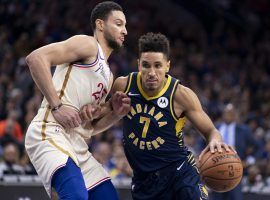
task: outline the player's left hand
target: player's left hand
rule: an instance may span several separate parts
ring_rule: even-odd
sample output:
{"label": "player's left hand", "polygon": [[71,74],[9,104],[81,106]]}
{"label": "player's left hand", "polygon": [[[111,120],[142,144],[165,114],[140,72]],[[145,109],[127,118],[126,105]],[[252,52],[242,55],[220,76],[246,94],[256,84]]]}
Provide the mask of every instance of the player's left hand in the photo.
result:
{"label": "player's left hand", "polygon": [[98,118],[101,114],[101,106],[92,104],[86,104],[88,105],[84,105],[80,110],[79,114],[83,122],[84,121],[91,121]]}
{"label": "player's left hand", "polygon": [[120,117],[122,117],[128,114],[130,110],[131,101],[129,97],[124,93],[119,91],[115,92],[117,93],[114,93],[111,99],[111,103],[114,114]]}

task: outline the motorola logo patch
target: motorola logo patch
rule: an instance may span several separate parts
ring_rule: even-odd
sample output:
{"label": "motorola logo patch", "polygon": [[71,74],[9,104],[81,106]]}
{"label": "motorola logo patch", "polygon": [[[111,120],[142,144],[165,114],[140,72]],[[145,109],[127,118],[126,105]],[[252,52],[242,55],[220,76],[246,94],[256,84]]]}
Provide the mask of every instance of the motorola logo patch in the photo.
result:
{"label": "motorola logo patch", "polygon": [[168,99],[165,97],[160,97],[157,101],[158,106],[161,108],[166,108],[168,105]]}

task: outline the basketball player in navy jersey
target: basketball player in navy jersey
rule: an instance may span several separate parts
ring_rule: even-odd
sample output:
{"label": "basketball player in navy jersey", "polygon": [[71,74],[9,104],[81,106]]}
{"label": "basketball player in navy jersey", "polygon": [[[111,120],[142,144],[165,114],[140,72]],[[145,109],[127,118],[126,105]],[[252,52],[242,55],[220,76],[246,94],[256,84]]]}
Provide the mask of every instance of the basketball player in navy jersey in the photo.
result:
{"label": "basketball player in navy jersey", "polygon": [[127,158],[134,172],[134,176],[132,180],[132,193],[133,199],[138,200],[203,200],[208,199],[208,194],[203,184],[201,183],[200,178],[193,155],[188,150],[183,141],[183,134],[182,130],[187,119],[200,131],[207,141],[208,145],[204,151],[210,151],[214,153],[216,151],[222,152],[222,146],[226,151],[230,151],[230,147],[223,143],[221,136],[206,113],[204,112],[196,95],[192,90],[184,86],[176,79],[167,74],[170,68],[169,51],[169,40],[162,34],[147,33],[139,38],[139,55],[138,64],[139,72],[130,74],[126,77],[120,77],[116,79],[113,88],[113,92],[118,91],[124,91],[131,99],[131,111],[124,117],[123,130],[124,134],[123,139],[124,150]]}

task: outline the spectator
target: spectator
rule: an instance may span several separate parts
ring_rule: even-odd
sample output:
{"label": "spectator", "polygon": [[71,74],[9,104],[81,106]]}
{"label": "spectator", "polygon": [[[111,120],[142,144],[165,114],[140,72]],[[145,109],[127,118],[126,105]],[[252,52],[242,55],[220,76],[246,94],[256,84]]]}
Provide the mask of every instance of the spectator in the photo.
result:
{"label": "spectator", "polygon": [[246,192],[250,192],[259,193],[262,189],[264,187],[264,183],[262,177],[261,172],[258,166],[257,165],[253,165],[248,168],[248,175],[243,181],[243,191]]}
{"label": "spectator", "polygon": [[101,142],[97,144],[93,150],[93,155],[97,160],[98,162],[102,164],[104,168],[108,170],[110,168],[110,164],[109,162],[111,158],[112,154],[111,147],[109,144],[110,143],[105,142]]}
{"label": "spectator", "polygon": [[23,167],[18,164],[19,162],[19,151],[17,145],[14,143],[9,143],[5,145],[3,151],[3,160],[0,164],[0,176],[2,179],[4,175],[13,175],[24,174],[24,170]]}
{"label": "spectator", "polygon": [[22,131],[21,126],[18,122],[17,120],[18,116],[18,112],[15,110],[11,110],[8,115],[8,118],[5,120],[0,121],[0,138],[2,142],[8,138],[10,138],[12,141],[13,139],[20,143],[23,141],[23,135]]}
{"label": "spectator", "polygon": [[114,146],[113,155],[112,159],[111,160],[112,166],[110,170],[109,169],[110,175],[113,179],[121,179],[129,177],[133,176],[132,175],[132,170],[126,158],[124,153],[123,148],[122,146],[116,146],[118,145]]}

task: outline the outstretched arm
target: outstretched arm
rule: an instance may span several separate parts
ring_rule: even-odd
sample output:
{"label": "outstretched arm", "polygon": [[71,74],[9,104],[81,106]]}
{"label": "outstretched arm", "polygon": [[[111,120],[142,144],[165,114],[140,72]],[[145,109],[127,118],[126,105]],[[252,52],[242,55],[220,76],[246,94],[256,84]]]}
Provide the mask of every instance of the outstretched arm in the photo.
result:
{"label": "outstretched arm", "polygon": [[55,108],[59,107],[60,108],[52,112],[56,120],[62,125],[66,128],[73,128],[77,126],[81,123],[78,113],[74,110],[65,106],[61,106],[61,101],[58,96],[52,81],[52,77],[50,69],[51,67],[59,64],[68,63],[79,60],[92,59],[94,60],[97,53],[97,45],[95,39],[92,37],[84,35],[77,35],[63,42],[53,43],[40,48],[34,51],[26,57],[26,61],[29,67],[32,76],[35,82],[49,103],[50,108]]}
{"label": "outstretched arm", "polygon": [[178,109],[182,111],[185,115],[191,122],[200,132],[204,137],[206,140],[208,144],[207,148],[203,151],[208,151],[209,149],[213,153],[217,150],[218,152],[222,152],[222,147],[224,147],[226,151],[230,151],[231,146],[230,148],[227,144],[224,143],[222,138],[220,134],[213,124],[211,120],[207,114],[204,111],[198,98],[194,92],[190,89],[181,85],[178,88],[175,98],[176,105],[178,105]]}

